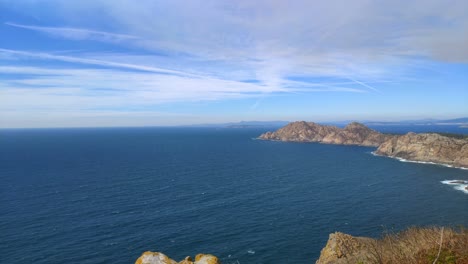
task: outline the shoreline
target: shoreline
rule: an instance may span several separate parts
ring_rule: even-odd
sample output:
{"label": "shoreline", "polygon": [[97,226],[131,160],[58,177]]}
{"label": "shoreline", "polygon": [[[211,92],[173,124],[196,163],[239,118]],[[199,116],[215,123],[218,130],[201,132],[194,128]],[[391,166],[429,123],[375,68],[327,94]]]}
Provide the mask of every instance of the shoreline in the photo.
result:
{"label": "shoreline", "polygon": [[256,138],[262,140],[280,141],[304,143],[315,142],[317,143],[339,145],[350,145],[377,148],[371,154],[397,159],[402,162],[407,162],[437,165],[465,170],[468,170],[468,140],[450,135],[438,133],[419,133],[409,132],[403,135],[384,134],[368,127],[360,123],[353,122],[342,128],[326,125],[321,125],[313,122],[299,121],[295,121],[273,132],[269,131],[264,133]]}
{"label": "shoreline", "polygon": [[269,139],[265,139],[258,137],[256,138],[251,138],[254,140],[270,141],[275,142],[280,142],[299,143],[314,143],[326,145],[345,146],[354,146],[371,148],[375,148],[377,147],[373,146],[358,144],[347,144],[331,143],[320,141],[303,141],[287,140]]}
{"label": "shoreline", "polygon": [[373,156],[389,158],[395,159],[401,162],[410,163],[426,164],[433,165],[443,166],[443,167],[459,169],[464,170],[468,170],[468,167],[458,166],[453,165],[444,163],[439,163],[435,162],[425,161],[410,160],[399,157],[394,156],[390,156],[378,154],[375,151],[376,151],[378,147],[370,146],[355,144],[343,144],[327,143],[319,141],[301,141],[287,140],[269,139],[265,139],[258,137],[254,138],[251,139],[255,140],[270,141],[276,142],[309,143],[314,143],[328,145],[354,146],[373,148],[377,148],[375,150],[371,152],[370,152]]}
{"label": "shoreline", "polygon": [[451,168],[459,169],[464,170],[468,170],[468,167],[458,166],[453,165],[444,163],[440,163],[427,161],[423,161],[411,160],[405,159],[400,157],[383,155],[375,153],[375,151],[373,151],[370,153],[374,156],[390,158],[395,159],[401,162],[410,163],[414,163],[425,164],[436,165]]}
{"label": "shoreline", "polygon": [[454,179],[456,180],[447,180],[439,181],[443,184],[448,185],[453,187],[453,189],[460,191],[466,194],[468,194],[468,181],[462,180],[458,180]]}

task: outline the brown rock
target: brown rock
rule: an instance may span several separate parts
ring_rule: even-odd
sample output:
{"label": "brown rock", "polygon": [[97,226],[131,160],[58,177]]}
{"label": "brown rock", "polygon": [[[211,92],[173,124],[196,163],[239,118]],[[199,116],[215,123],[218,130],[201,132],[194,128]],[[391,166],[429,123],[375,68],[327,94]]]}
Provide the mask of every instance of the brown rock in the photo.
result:
{"label": "brown rock", "polygon": [[191,257],[187,256],[184,260],[180,261],[178,264],[193,264],[193,261]]}
{"label": "brown rock", "polygon": [[370,247],[374,240],[369,238],[359,237],[355,237],[345,234],[338,232],[329,235],[329,239],[325,247],[322,249],[320,257],[315,264],[332,264],[356,263],[367,258],[367,252],[365,249]]}
{"label": "brown rock", "polygon": [[369,128],[362,124],[355,122],[351,123],[342,129],[335,126],[321,125],[311,122],[299,121],[290,123],[274,132],[267,132],[259,136],[259,139],[272,140],[302,142],[318,142],[330,144],[373,146],[378,147],[376,154],[405,159],[413,161],[432,162],[468,168],[468,139],[458,139],[437,134],[429,133],[416,134],[411,132],[405,135],[398,136],[394,135],[383,134]]}
{"label": "brown rock", "polygon": [[195,263],[193,264],[220,264],[220,263],[217,257],[214,256],[209,254],[198,254],[195,259]]}
{"label": "brown rock", "polygon": [[149,251],[145,252],[136,260],[135,264],[177,264],[177,262],[171,259],[162,253],[158,252],[154,252]]}
{"label": "brown rock", "polygon": [[[320,257],[315,264],[335,264],[358,263],[433,263],[433,258],[441,248],[442,252],[450,252],[450,258],[453,263],[468,263],[468,232],[462,228],[457,230],[450,228],[428,227],[426,228],[412,228],[396,233],[388,233],[379,239],[375,239],[360,237],[355,237],[337,232],[330,235],[326,246],[322,249]],[[442,235],[444,243],[440,244]]]}
{"label": "brown rock", "polygon": [[410,133],[400,136],[396,136],[386,141],[380,145],[376,152],[376,154],[392,157],[401,158],[414,161],[431,162],[451,165],[459,167],[468,167],[468,140],[464,139],[459,139],[448,137],[433,133],[423,133],[419,134]]}
{"label": "brown rock", "polygon": [[136,260],[135,264],[220,264],[218,258],[212,255],[208,254],[198,254],[195,258],[195,262],[192,261],[191,257],[187,257],[183,260],[177,263],[177,262],[171,259],[162,253],[156,252],[146,251]]}
{"label": "brown rock", "polygon": [[299,121],[297,122],[293,122],[279,129],[275,132],[267,132],[259,136],[260,139],[269,140],[291,141],[300,142],[320,142],[330,144],[358,145],[369,146],[378,146],[383,142],[389,139],[393,136],[380,133],[356,122],[351,123],[343,129],[341,129],[335,126],[321,125],[311,122]]}

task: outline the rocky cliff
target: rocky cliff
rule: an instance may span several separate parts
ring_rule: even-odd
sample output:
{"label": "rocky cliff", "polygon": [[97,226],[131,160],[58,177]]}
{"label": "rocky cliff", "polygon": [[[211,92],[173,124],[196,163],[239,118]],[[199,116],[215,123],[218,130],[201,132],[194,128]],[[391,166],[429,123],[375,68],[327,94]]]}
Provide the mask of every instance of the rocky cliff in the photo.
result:
{"label": "rocky cliff", "polygon": [[[439,263],[468,264],[468,230],[462,227],[458,229],[434,227],[432,228],[411,228],[399,233],[388,233],[380,239],[375,239],[363,237],[356,237],[338,232],[330,234],[328,241],[322,250],[319,258],[315,264],[336,264],[359,263],[397,263],[402,264],[425,263]],[[137,260],[135,264],[221,264],[218,258],[212,255],[199,254],[195,257],[195,261],[188,257],[178,263],[161,253],[148,251],[142,254]],[[304,263],[313,263],[313,260],[303,260]],[[289,263],[279,261],[277,263]]]}
{"label": "rocky cliff", "polygon": [[146,251],[136,260],[135,264],[220,264],[218,258],[212,255],[206,254],[199,254],[195,257],[195,261],[192,260],[191,257],[187,257],[183,260],[179,262],[171,259],[162,253],[156,252]]}
{"label": "rocky cliff", "polygon": [[404,159],[412,161],[429,162],[451,165],[458,167],[468,168],[468,140],[449,137],[433,133],[420,133],[422,134],[409,133],[405,135],[393,135],[383,134],[369,128],[362,124],[355,122],[351,123],[342,129],[335,126],[321,125],[311,122],[299,121],[290,123],[274,132],[267,132],[259,136],[259,139],[268,140],[290,141],[301,142],[318,142],[332,144],[371,146],[379,147],[375,153],[380,155]]}
{"label": "rocky cliff", "polygon": [[380,133],[356,122],[351,123],[343,129],[333,126],[316,124],[312,122],[299,121],[297,122],[293,122],[274,132],[267,132],[261,135],[258,139],[271,140],[305,142],[320,142],[330,144],[356,145],[369,146],[378,146],[385,141],[393,137],[393,136]]}
{"label": "rocky cliff", "polygon": [[408,134],[396,137],[386,141],[379,146],[375,153],[381,155],[415,161],[441,163],[461,167],[468,167],[468,140],[464,139],[458,139],[444,136],[432,133],[423,133],[419,134],[409,133]]}
{"label": "rocky cliff", "polygon": [[391,233],[386,235],[380,239],[374,239],[362,237],[355,237],[345,234],[337,232],[330,235],[326,246],[322,249],[320,257],[315,264],[335,264],[358,263],[398,263],[402,264],[423,263],[468,263],[468,232],[464,229],[456,230],[449,228],[435,228],[411,228],[405,231],[393,234]]}
{"label": "rocky cliff", "polygon": [[329,239],[325,247],[321,251],[320,258],[316,262],[316,264],[330,264],[332,263],[337,264],[358,263],[370,257],[370,255],[367,251],[371,246],[374,242],[374,240],[369,238],[361,237],[353,237],[353,236],[338,232],[329,235]]}

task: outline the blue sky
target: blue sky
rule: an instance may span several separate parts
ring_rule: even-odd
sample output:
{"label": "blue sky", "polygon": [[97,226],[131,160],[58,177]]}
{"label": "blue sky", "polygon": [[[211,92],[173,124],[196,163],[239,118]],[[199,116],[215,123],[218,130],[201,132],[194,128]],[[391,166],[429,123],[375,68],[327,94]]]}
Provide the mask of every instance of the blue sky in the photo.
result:
{"label": "blue sky", "polygon": [[321,121],[360,120],[398,120],[424,118],[452,118],[468,116],[468,1],[434,1],[430,0],[400,1],[174,1],[87,0],[74,1],[0,0],[0,127],[146,126],[228,122],[247,120],[298,120]]}

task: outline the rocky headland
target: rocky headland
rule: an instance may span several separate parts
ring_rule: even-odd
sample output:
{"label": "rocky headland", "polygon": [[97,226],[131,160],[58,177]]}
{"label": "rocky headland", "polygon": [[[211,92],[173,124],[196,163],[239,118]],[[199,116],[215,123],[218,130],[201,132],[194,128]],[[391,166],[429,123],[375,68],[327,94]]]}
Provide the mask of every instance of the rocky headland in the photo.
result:
{"label": "rocky headland", "polygon": [[413,228],[397,233],[391,233],[387,234],[380,239],[375,239],[364,237],[356,237],[338,232],[330,234],[327,244],[322,250],[319,258],[315,264],[335,264],[358,263],[399,263],[403,264],[410,263],[468,263],[468,233],[465,229],[457,230],[449,228],[432,227],[434,228]]}
{"label": "rocky headland", "polygon": [[[411,228],[399,233],[393,233],[387,234],[380,239],[375,239],[364,237],[355,237],[344,233],[336,232],[329,235],[329,238],[325,246],[321,251],[320,258],[314,263],[319,264],[375,263],[397,263],[401,264],[424,263],[455,263],[468,264],[468,231],[463,228],[456,230],[449,228],[432,227],[434,228]],[[199,254],[195,257],[195,261],[188,257],[178,263],[161,253],[148,251],[142,254],[134,264],[221,264],[218,258],[212,255]],[[313,263],[314,259],[309,261]]]}
{"label": "rocky headland", "polygon": [[259,136],[259,139],[266,140],[291,141],[296,142],[316,142],[330,144],[355,145],[378,147],[374,154],[413,161],[438,163],[458,167],[468,168],[468,140],[465,138],[455,138],[433,133],[425,133],[417,134],[411,132],[405,135],[396,135],[384,134],[369,128],[362,124],[355,122],[351,123],[344,128],[339,128],[335,126],[317,124],[312,122],[299,121],[290,123],[274,132],[267,132]]}
{"label": "rocky headland", "polygon": [[448,137],[433,133],[423,133],[419,134],[413,133],[407,133],[409,134],[393,137],[393,138],[382,143],[375,152],[377,154],[392,157],[400,158],[412,161],[429,162],[445,164],[460,167],[468,167],[468,140],[464,139],[459,139]]}

